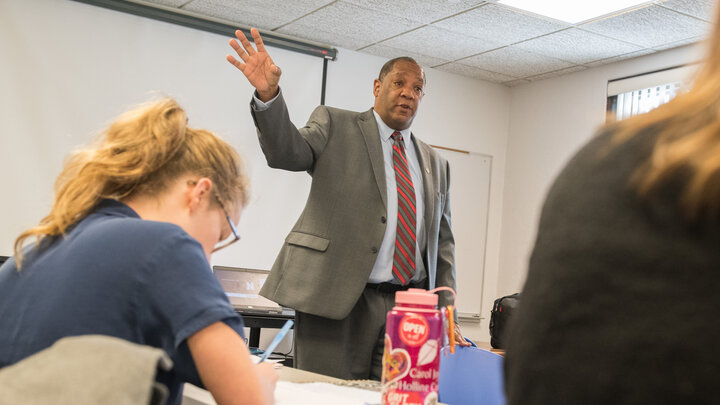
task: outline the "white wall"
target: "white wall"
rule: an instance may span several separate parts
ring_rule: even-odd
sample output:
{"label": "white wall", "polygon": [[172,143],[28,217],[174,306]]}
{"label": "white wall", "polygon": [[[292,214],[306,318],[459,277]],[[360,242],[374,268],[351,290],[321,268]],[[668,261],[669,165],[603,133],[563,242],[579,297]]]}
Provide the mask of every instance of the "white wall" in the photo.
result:
{"label": "white wall", "polygon": [[692,45],[598,67],[563,76],[513,88],[511,93],[510,124],[507,151],[508,156],[505,174],[500,268],[497,292],[498,297],[520,291],[524,282],[529,258],[535,239],[540,210],[546,193],[555,177],[578,148],[585,144],[605,121],[607,80],[615,79],[698,61],[702,55],[703,48],[699,45]]}

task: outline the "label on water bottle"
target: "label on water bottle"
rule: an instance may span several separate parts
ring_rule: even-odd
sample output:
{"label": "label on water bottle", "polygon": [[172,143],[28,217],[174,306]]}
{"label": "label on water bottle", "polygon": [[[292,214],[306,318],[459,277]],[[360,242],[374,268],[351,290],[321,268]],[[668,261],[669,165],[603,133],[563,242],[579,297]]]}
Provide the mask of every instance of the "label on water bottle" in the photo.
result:
{"label": "label on water bottle", "polygon": [[383,359],[382,394],[382,403],[386,405],[435,405],[438,399],[437,395],[439,375],[439,356],[442,328],[442,321],[438,313],[418,313],[399,311],[392,311],[388,316],[387,331],[385,338],[385,347]]}
{"label": "label on water bottle", "polygon": [[428,338],[429,328],[427,320],[422,316],[414,314],[407,314],[401,319],[399,326],[399,336],[404,343],[410,346],[417,346],[426,342]]}

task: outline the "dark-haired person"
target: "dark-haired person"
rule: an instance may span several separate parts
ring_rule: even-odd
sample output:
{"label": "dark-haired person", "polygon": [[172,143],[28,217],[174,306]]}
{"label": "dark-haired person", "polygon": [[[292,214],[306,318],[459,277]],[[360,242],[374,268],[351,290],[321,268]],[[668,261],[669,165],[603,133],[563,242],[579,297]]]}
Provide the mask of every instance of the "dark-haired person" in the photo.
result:
{"label": "dark-haired person", "polygon": [[570,161],[550,190],[543,208],[536,243],[532,254],[522,303],[510,330],[506,361],[506,381],[509,404],[718,404],[717,384],[720,379],[720,325],[717,318],[720,313],[720,130],[720,26],[715,24],[709,43],[709,52],[691,90],[653,111],[607,126]]}
{"label": "dark-haired person", "polygon": [[[455,288],[454,241],[451,226],[448,162],[435,151],[412,134],[411,125],[424,95],[425,71],[410,57],[399,57],[386,63],[373,83],[374,107],[366,112],[355,112],[320,106],[314,111],[305,127],[298,129],[291,123],[279,84],[281,72],[268,55],[257,29],[251,29],[256,50],[241,31],[235,32],[240,44],[233,39],[229,42],[242,61],[228,55],[227,60],[241,70],[256,91],[251,106],[261,145],[269,166],[292,171],[308,171],[312,176],[311,191],[303,213],[290,233],[261,292],[267,298],[297,310],[296,361],[299,368],[343,378],[362,379],[380,379],[386,314],[394,306],[394,292],[412,287],[429,288],[444,286]],[[452,296],[441,294],[440,305],[452,304]],[[458,340],[465,344],[458,330]]]}
{"label": "dark-haired person", "polygon": [[[175,365],[169,372],[160,372],[157,379],[169,387],[171,405],[180,403],[183,381],[206,386],[219,404],[271,404],[277,375],[268,364],[253,365],[243,339],[243,322],[233,310],[209,266],[211,253],[237,239],[235,226],[248,197],[248,179],[233,148],[208,131],[188,127],[186,114],[174,100],[164,99],[138,107],[122,115],[101,136],[95,144],[70,156],[57,180],[55,200],[50,212],[37,226],[22,233],[15,242],[15,255],[0,268],[0,367],[10,365],[44,349],[63,337],[90,334],[108,335],[165,350]],[[25,240],[33,237],[37,243],[24,247]]]}

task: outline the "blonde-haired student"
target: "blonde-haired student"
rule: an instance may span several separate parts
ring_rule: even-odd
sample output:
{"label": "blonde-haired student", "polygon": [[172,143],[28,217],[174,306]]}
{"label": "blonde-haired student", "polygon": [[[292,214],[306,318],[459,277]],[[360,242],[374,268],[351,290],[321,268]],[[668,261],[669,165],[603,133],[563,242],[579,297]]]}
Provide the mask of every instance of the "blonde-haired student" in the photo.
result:
{"label": "blonde-haired student", "polygon": [[170,389],[169,404],[180,403],[184,381],[206,386],[218,403],[271,404],[277,375],[269,364],[253,365],[243,338],[243,322],[230,305],[209,264],[211,253],[239,239],[235,225],[248,199],[248,179],[236,150],[209,131],[188,127],[186,114],[174,100],[166,98],[140,106],[120,116],[91,146],[71,154],[56,182],[55,201],[49,214],[34,227],[22,233],[16,240],[15,255],[0,268],[0,367],[16,363],[67,336],[94,334],[108,335],[163,349],[175,364],[170,372],[160,372],[157,379]]}

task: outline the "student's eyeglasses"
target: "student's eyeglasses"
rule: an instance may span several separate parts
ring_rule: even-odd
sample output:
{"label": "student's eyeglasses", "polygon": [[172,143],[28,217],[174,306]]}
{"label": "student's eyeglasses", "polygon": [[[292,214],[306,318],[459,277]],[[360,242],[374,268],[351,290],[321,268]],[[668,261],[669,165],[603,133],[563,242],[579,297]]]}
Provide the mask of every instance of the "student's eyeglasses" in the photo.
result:
{"label": "student's eyeglasses", "polygon": [[231,219],[225,207],[220,198],[216,196],[217,201],[221,207],[225,215],[227,221],[231,229],[233,238],[229,240],[220,243],[213,248],[213,253],[217,251],[227,247],[232,244],[240,240],[241,238],[238,231],[236,226]]}

